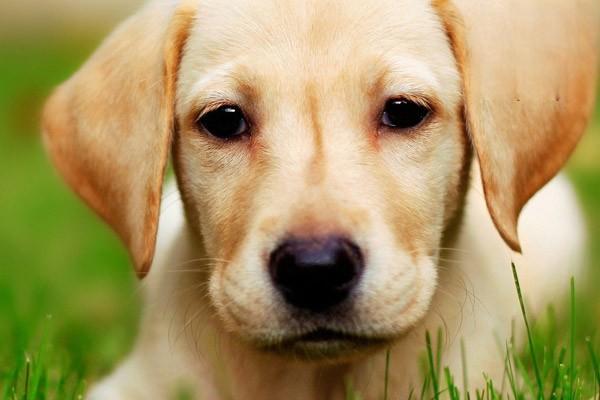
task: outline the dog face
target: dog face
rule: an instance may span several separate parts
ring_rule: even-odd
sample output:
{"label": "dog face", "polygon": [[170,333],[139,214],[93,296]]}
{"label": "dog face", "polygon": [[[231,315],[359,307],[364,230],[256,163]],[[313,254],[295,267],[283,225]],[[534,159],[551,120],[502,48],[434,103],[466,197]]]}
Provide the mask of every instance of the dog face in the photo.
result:
{"label": "dog face", "polygon": [[[209,298],[225,328],[262,347],[308,355],[334,356],[397,337],[424,317],[435,289],[437,256],[445,228],[460,206],[472,141],[479,160],[489,209],[500,234],[513,249],[519,248],[515,225],[522,205],[561,167],[581,133],[592,104],[597,38],[589,15],[597,11],[593,2],[537,9],[535,4],[494,5],[483,11],[466,1],[308,1],[238,1],[234,3],[154,1],[113,35],[82,70],[53,96],[45,111],[46,141],[57,166],[80,195],[114,227],[128,246],[141,276],[146,273],[152,260],[163,171],[172,137],[176,171],[189,222],[210,260]],[[569,13],[585,40],[568,36],[562,14]],[[544,21],[545,35],[532,35],[535,25],[532,14]],[[566,50],[563,58],[557,60],[551,49],[560,40]],[[584,54],[590,62],[572,62],[571,56]],[[510,17],[513,28],[509,35],[502,27]]]}
{"label": "dog face", "polygon": [[[216,260],[210,279],[210,296],[227,327],[263,345],[292,341],[300,347],[321,345],[318,340],[302,340],[316,331],[377,339],[396,336],[424,315],[436,284],[436,257],[443,229],[458,202],[459,176],[465,162],[465,140],[460,114],[461,94],[459,73],[441,21],[427,3],[399,6],[395,0],[351,6],[326,2],[265,1],[258,7],[252,2],[240,2],[232,9],[207,1],[197,15],[198,25],[191,33],[180,66],[176,112],[180,128],[176,143],[177,173],[192,225],[199,227],[208,256]],[[224,32],[228,32],[228,46],[221,45]],[[336,269],[328,264],[336,259],[341,266]]]}

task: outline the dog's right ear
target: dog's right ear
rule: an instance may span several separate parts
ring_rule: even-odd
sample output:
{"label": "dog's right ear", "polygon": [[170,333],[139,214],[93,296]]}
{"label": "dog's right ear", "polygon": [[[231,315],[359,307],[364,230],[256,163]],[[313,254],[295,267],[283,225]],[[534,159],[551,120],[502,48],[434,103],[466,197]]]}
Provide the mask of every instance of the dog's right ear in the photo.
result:
{"label": "dog's right ear", "polygon": [[567,160],[585,130],[586,124],[593,110],[600,45],[600,6],[598,0],[432,0],[443,20],[462,75],[464,88],[465,122],[478,158],[483,186],[488,209],[498,231],[509,247],[516,251],[521,251],[517,229],[520,212],[529,199],[555,175]]}
{"label": "dog's right ear", "polygon": [[81,69],[52,95],[44,110],[43,123],[45,144],[53,161],[68,183],[118,234],[127,245],[139,277],[146,276],[153,259],[160,205],[162,183],[169,152],[174,123],[175,88],[182,51],[195,16],[196,5],[194,0],[169,1],[159,0],[152,2],[118,28]]}

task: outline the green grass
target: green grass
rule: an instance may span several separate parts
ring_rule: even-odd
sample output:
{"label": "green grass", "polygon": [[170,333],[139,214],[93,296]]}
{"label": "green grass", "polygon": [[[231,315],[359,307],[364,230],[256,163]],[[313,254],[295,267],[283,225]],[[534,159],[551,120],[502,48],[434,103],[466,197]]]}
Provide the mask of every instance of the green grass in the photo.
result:
{"label": "green grass", "polygon": [[[518,322],[524,324],[528,341],[525,349],[517,351],[512,337],[506,344],[504,352],[505,366],[503,379],[497,382],[487,379],[484,387],[463,391],[455,383],[454,372],[447,367],[441,368],[441,354],[439,344],[443,341],[442,330],[438,331],[437,344],[432,340],[430,333],[426,333],[426,363],[423,371],[424,383],[419,396],[411,395],[414,399],[448,399],[452,400],[481,399],[489,400],[500,399],[559,399],[570,400],[598,398],[600,385],[600,370],[598,364],[598,351],[590,337],[583,337],[577,333],[575,282],[571,278],[571,291],[568,301],[570,306],[566,331],[554,321],[545,326],[534,326],[529,319],[525,302],[518,278],[517,269],[513,263],[512,268],[515,284],[515,293],[521,306],[522,320]],[[384,388],[383,400],[389,400],[387,392],[387,374],[393,368],[386,357],[386,377],[382,384]],[[556,343],[557,333],[561,333],[562,341]],[[461,388],[469,388],[466,380]],[[570,362],[565,363],[567,353]],[[354,398],[360,398],[358,394],[353,394]],[[587,351],[583,352],[583,345]]]}
{"label": "green grass", "polygon": [[52,398],[61,399],[76,398],[88,381],[106,373],[131,345],[139,307],[134,285],[135,281],[124,250],[112,234],[63,184],[47,161],[38,136],[39,107],[53,86],[70,75],[97,44],[96,40],[47,38],[41,44],[38,39],[0,44],[0,207],[0,398],[13,398],[13,387],[21,400],[27,386],[30,399]]}
{"label": "green grass", "polygon": [[[38,135],[39,107],[53,86],[69,76],[97,45],[98,39],[65,37],[26,38],[20,42],[0,43],[0,233],[0,399],[78,399],[88,384],[109,371],[132,346],[139,309],[134,277],[124,250],[112,234],[60,181],[44,155]],[[460,393],[453,376],[456,371],[447,370],[440,362],[441,333],[428,338],[429,347],[424,357],[426,383],[413,391],[412,399],[450,398],[455,399],[498,399],[502,389],[510,399],[588,399],[598,392],[599,367],[597,352],[600,340],[595,335],[600,319],[600,295],[589,289],[600,283],[600,271],[592,270],[589,281],[578,287],[577,295],[563,301],[569,306],[571,320],[558,317],[550,308],[546,318],[530,322],[530,341],[526,351],[516,351],[512,342],[506,343],[503,351],[507,368],[504,382],[490,382],[483,388],[470,388],[470,397]],[[588,219],[591,242],[591,265],[600,265],[600,245],[596,242],[600,234],[600,125],[596,119],[590,133],[580,147],[569,169],[577,188]],[[359,399],[361,395],[348,392],[348,399]],[[393,372],[395,367],[387,358],[386,368]],[[387,391],[387,380],[382,383],[382,393]]]}
{"label": "green grass", "polygon": [[[515,284],[515,294],[520,302],[522,319],[516,322],[524,325],[528,341],[525,349],[517,350],[514,344],[515,338],[510,338],[503,349],[505,365],[503,378],[497,382],[487,379],[485,386],[461,391],[454,378],[455,371],[441,365],[441,344],[444,339],[440,329],[436,341],[432,340],[430,332],[426,332],[426,348],[424,356],[425,360],[423,370],[424,382],[422,387],[411,391],[410,399],[440,399],[461,400],[474,399],[490,400],[511,399],[518,400],[523,399],[546,400],[561,399],[565,400],[596,399],[600,397],[600,372],[597,341],[588,336],[583,336],[578,327],[582,326],[577,319],[577,299],[574,279],[571,279],[571,289],[569,298],[565,299],[569,304],[569,313],[562,322],[556,320],[550,307],[545,323],[532,324],[528,316],[524,293],[522,293],[518,278],[517,268],[513,263],[512,268]],[[386,375],[382,383],[383,391],[383,400],[391,400],[387,391],[388,375],[394,368],[387,356],[385,368]],[[351,392],[347,398],[352,400],[361,399],[360,394]],[[463,355],[463,370],[466,370],[467,359]],[[464,381],[461,388],[469,388],[468,382]]]}

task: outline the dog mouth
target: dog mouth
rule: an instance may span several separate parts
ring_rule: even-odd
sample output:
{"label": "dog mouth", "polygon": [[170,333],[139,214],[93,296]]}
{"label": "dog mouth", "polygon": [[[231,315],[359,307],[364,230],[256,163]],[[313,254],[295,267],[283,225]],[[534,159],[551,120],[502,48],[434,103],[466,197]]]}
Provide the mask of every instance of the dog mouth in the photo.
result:
{"label": "dog mouth", "polygon": [[331,359],[338,358],[364,352],[370,349],[383,346],[390,343],[390,338],[375,337],[339,331],[327,328],[318,328],[296,336],[287,338],[261,346],[264,350],[285,355],[292,355],[296,357],[310,360]]}
{"label": "dog mouth", "polygon": [[359,338],[359,337],[351,335],[345,333],[323,328],[318,329],[314,330],[300,336],[295,339],[296,341],[309,343],[314,342],[329,342],[336,341],[355,340]]}

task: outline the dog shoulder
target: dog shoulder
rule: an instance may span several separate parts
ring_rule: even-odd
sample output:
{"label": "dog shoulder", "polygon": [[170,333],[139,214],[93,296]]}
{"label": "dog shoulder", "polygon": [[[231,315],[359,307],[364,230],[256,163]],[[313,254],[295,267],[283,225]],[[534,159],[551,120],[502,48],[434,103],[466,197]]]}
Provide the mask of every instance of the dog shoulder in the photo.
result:
{"label": "dog shoulder", "polygon": [[[522,244],[522,254],[516,253],[508,248],[494,229],[486,207],[483,190],[475,172],[472,185],[467,201],[463,230],[461,240],[462,247],[466,248],[475,260],[472,273],[475,280],[482,279],[490,274],[497,277],[501,275],[504,279],[495,281],[511,282],[510,262],[514,262],[517,268],[523,290],[531,308],[535,311],[542,311],[550,298],[560,301],[567,292],[571,276],[580,277],[585,264],[586,230],[581,208],[574,190],[569,180],[564,174],[560,174],[553,179],[532,198],[523,209],[519,222],[519,234]],[[507,285],[506,290],[514,289],[511,285]]]}
{"label": "dog shoulder", "polygon": [[557,299],[562,300],[560,296],[566,294],[571,277],[581,278],[585,261],[586,228],[580,205],[575,192],[569,180],[565,175],[561,174],[548,183],[529,203],[525,208],[522,214],[520,224],[520,232],[523,243],[523,254],[515,256],[515,262],[522,264],[522,273],[526,279],[524,283],[525,290],[529,290],[532,308],[544,308],[548,299]]}

